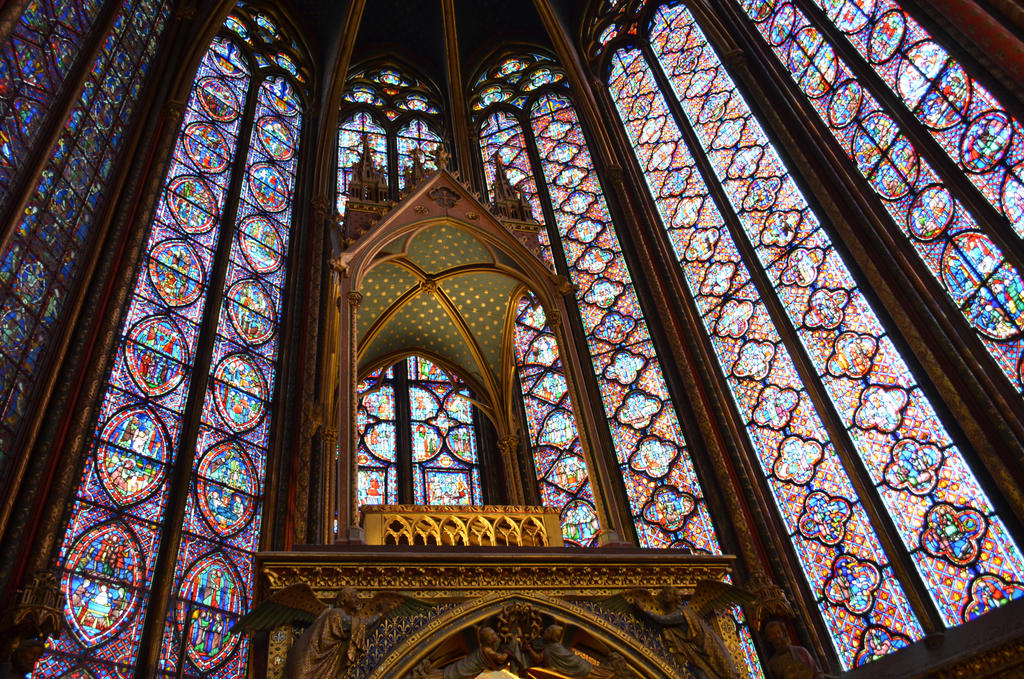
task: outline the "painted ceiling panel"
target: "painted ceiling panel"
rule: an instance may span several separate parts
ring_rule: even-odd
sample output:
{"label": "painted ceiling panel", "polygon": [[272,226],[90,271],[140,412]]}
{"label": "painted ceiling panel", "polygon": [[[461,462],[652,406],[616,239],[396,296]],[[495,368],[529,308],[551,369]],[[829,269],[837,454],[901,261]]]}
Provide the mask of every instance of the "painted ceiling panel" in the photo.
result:
{"label": "painted ceiling panel", "polygon": [[415,236],[408,253],[409,259],[428,273],[435,273],[464,264],[484,262],[489,263],[494,262],[491,254],[479,241],[460,229],[445,224],[426,229]]}
{"label": "painted ceiling panel", "polygon": [[361,290],[363,297],[359,307],[358,328],[359,334],[363,335],[368,330],[375,319],[404,292],[418,284],[416,277],[406,269],[395,264],[389,263],[384,263],[373,269],[364,280]]}
{"label": "painted ceiling panel", "polygon": [[366,349],[360,348],[360,364],[365,365],[390,352],[408,349],[428,349],[463,367],[479,379],[480,371],[467,344],[434,295],[420,293],[410,300],[388,321]]}
{"label": "painted ceiling panel", "polygon": [[468,274],[445,280],[441,287],[455,304],[472,332],[494,374],[500,374],[501,333],[510,296],[518,284],[515,280],[502,275],[488,272]]}

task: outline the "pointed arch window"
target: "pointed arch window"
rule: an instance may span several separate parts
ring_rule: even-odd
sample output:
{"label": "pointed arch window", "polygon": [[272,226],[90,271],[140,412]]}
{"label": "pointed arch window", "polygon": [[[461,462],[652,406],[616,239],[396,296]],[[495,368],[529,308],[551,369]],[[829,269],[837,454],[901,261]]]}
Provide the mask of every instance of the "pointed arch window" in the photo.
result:
{"label": "pointed arch window", "polygon": [[[527,53],[508,56],[477,78],[472,101],[489,190],[493,193],[497,176],[508,167],[531,204],[540,207],[548,233],[543,257],[559,272],[565,272],[576,288],[576,300],[604,412],[641,547],[686,549],[699,553],[721,553],[721,548],[649,330],[581,125],[568,92],[564,71],[548,57]],[[573,515],[565,509],[590,510],[587,491],[576,495],[549,493],[545,498],[561,503],[563,525],[571,534]],[[542,493],[552,483],[550,451],[534,436],[532,453]],[[737,619],[737,630],[750,677],[763,676],[748,628]],[[518,359],[521,384],[529,384],[529,362]],[[523,391],[527,414],[535,407],[534,392]],[[567,425],[563,445],[573,446]],[[573,456],[562,454],[560,459],[573,463]],[[550,329],[543,325],[542,335],[550,335]],[[574,419],[571,432],[578,437]]]}
{"label": "pointed arch window", "polygon": [[[75,285],[83,269],[83,256],[98,237],[93,231],[105,210],[114,166],[130,133],[148,71],[167,25],[172,4],[169,0],[126,0],[115,3],[81,0],[62,2],[41,0],[27,3],[0,52],[0,217],[5,222],[0,253],[0,469],[16,440],[29,404],[45,385],[62,321],[73,307]],[[56,126],[55,138],[49,142],[41,132],[50,122]],[[52,120],[58,110],[67,112],[64,120]],[[87,62],[93,45],[98,47],[91,63]]]}
{"label": "pointed arch window", "polygon": [[360,504],[483,505],[484,498],[478,441],[478,417],[468,386],[460,379],[426,358],[413,355],[387,368],[373,371],[358,384],[359,405],[357,413],[359,430],[358,469],[358,490]]}
{"label": "pointed arch window", "polygon": [[[266,459],[274,419],[270,400],[276,387],[280,327],[303,111],[302,74],[293,75],[278,62],[304,62],[270,16],[242,7],[231,16],[200,63],[158,203],[89,452],[60,554],[61,584],[66,600],[66,628],[37,666],[36,677],[61,676],[76,670],[99,676],[133,673],[143,643],[158,644],[160,671],[243,676],[248,642],[227,632],[252,599],[253,557],[259,538]],[[170,590],[170,604],[165,611],[151,605],[151,593]],[[173,549],[168,537],[180,533],[180,543]]]}
{"label": "pointed arch window", "polygon": [[[655,9],[641,41],[612,42],[608,86],[736,405],[844,668],[866,662],[923,637],[919,615],[903,590],[925,588],[946,625],[957,625],[1023,593],[1021,553],[926,396],[713,49],[686,7],[667,3]],[[908,552],[921,580],[894,582],[887,549]],[[891,524],[873,527],[861,504],[880,503]],[[866,479],[877,492],[870,498],[858,497],[853,478]],[[893,529],[902,543],[883,546],[877,533]],[[830,436],[825,421],[839,423],[841,436]]]}
{"label": "pointed arch window", "polygon": [[360,157],[365,139],[371,150],[371,157],[389,188],[391,197],[396,198],[406,185],[406,173],[412,168],[414,155],[418,155],[426,171],[436,170],[435,156],[447,136],[439,91],[432,85],[395,66],[367,66],[350,74],[343,97],[338,138],[338,174],[336,210],[344,215],[351,166]]}

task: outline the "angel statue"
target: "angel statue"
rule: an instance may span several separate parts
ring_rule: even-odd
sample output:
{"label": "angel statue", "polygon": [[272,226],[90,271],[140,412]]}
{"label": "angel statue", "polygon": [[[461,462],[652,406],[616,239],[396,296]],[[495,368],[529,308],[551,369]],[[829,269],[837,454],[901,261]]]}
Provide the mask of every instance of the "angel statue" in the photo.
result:
{"label": "angel statue", "polygon": [[[558,672],[557,676],[584,679],[621,679],[617,672],[604,667],[597,667],[565,645],[562,641],[564,630],[563,625],[551,624],[544,631],[543,635],[533,640],[532,644],[527,647],[527,651],[534,664]],[[530,677],[545,676],[531,667]]]}
{"label": "angel statue", "polygon": [[630,605],[661,628],[662,640],[677,662],[700,671],[706,679],[742,679],[720,634],[713,624],[714,613],[719,609],[753,602],[753,596],[743,590],[723,582],[702,580],[697,583],[694,595],[689,602],[685,601],[680,591],[673,587],[664,587],[656,598],[644,589],[629,590],[606,600],[606,606],[626,613]]}
{"label": "angel statue", "polygon": [[387,618],[419,613],[432,607],[403,594],[382,592],[361,603],[357,591],[348,586],[338,592],[333,605],[329,605],[319,599],[306,583],[297,583],[276,592],[240,619],[233,628],[232,632],[268,631],[284,625],[306,626],[289,651],[284,673],[284,679],[343,679],[357,662],[365,647],[367,633]]}

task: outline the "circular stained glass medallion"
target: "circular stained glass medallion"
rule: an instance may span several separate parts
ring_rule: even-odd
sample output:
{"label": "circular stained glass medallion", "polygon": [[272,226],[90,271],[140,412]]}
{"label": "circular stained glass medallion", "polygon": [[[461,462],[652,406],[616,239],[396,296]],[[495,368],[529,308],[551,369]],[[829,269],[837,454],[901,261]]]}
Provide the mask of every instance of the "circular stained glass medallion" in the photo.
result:
{"label": "circular stained glass medallion", "polygon": [[263,287],[256,280],[246,279],[235,283],[228,289],[227,296],[228,311],[233,325],[240,336],[250,343],[259,344],[268,341],[273,335],[276,328],[271,318],[274,316],[273,301]]}
{"label": "circular stained glass medallion", "polygon": [[254,216],[245,220],[241,225],[241,249],[247,261],[256,273],[269,273],[279,268],[282,264],[284,243],[274,223],[265,217],[259,216]]}
{"label": "circular stained glass medallion", "polygon": [[204,453],[199,465],[199,478],[196,489],[200,511],[213,530],[224,536],[229,536],[251,522],[256,510],[255,498],[257,494],[256,480],[257,476],[247,455],[237,444],[225,441]]}
{"label": "circular stained glass medallion", "polygon": [[227,167],[231,152],[230,148],[222,133],[213,125],[205,122],[198,122],[190,125],[184,131],[183,143],[186,153],[201,170],[212,173],[219,173]]}
{"label": "circular stained glass medallion", "polygon": [[1003,260],[1002,254],[994,243],[986,236],[978,232],[966,232],[956,235],[943,254],[942,265],[942,277],[952,295],[959,300],[967,298],[999,267]]}
{"label": "circular stained glass medallion", "polygon": [[139,607],[137,589],[142,583],[144,567],[138,542],[125,526],[118,524],[106,524],[91,529],[76,539],[68,551],[65,561],[66,572],[62,585],[73,633],[87,647],[92,647],[112,638]]}
{"label": "circular stained glass medallion", "polygon": [[216,383],[214,389],[217,410],[227,425],[234,431],[245,431],[255,426],[264,416],[267,387],[261,372],[251,357],[241,354],[234,354],[227,357],[217,366],[214,376]]}
{"label": "circular stained glass medallion", "polygon": [[174,179],[168,187],[166,195],[167,203],[171,213],[183,230],[190,234],[200,234],[209,231],[214,225],[216,215],[218,211],[215,197],[211,189],[199,177],[185,176]]}
{"label": "circular stained glass medallion", "polygon": [[162,316],[154,316],[143,319],[129,331],[125,351],[125,356],[128,369],[134,381],[143,392],[150,396],[160,396],[174,389],[183,381],[189,361],[189,351],[186,340],[180,331],[169,318]]}
{"label": "circular stained glass medallion", "polygon": [[908,219],[910,229],[914,235],[923,240],[931,240],[942,234],[951,223],[956,209],[953,198],[947,189],[939,185],[933,185],[920,192],[913,202]]}
{"label": "circular stained glass medallion", "polygon": [[191,304],[201,295],[204,278],[204,271],[199,257],[189,244],[182,240],[168,240],[157,244],[150,253],[149,274],[151,283],[161,297],[168,305],[178,307]]}
{"label": "circular stained glass medallion", "polygon": [[250,188],[258,204],[264,209],[270,212],[280,212],[287,207],[290,196],[290,189],[288,181],[280,170],[270,164],[257,164],[251,169],[249,180]]}
{"label": "circular stained glass medallion", "polygon": [[292,129],[284,120],[275,116],[264,116],[257,121],[256,133],[262,145],[273,158],[282,161],[288,160],[294,156],[295,150],[295,143]]}
{"label": "circular stained glass medallion", "polygon": [[243,585],[236,576],[233,568],[220,555],[210,555],[196,562],[186,573],[182,579],[181,596],[175,610],[175,616],[179,634],[184,631],[190,612],[193,617],[188,626],[188,637],[186,641],[186,651],[189,661],[200,671],[209,672],[226,660],[237,648],[240,635],[228,633],[247,598]]}
{"label": "circular stained glass medallion", "polygon": [[212,118],[219,121],[228,122],[237,118],[239,114],[239,107],[237,97],[230,86],[222,79],[211,77],[200,79],[198,84],[197,93],[198,100],[204,112]]}
{"label": "circular stained glass medallion", "polygon": [[999,111],[989,111],[975,118],[962,136],[960,162],[971,172],[986,172],[1003,160],[1007,152],[1011,148],[1014,131],[1011,119],[1005,114]]}
{"label": "circular stained glass medallion", "polygon": [[107,423],[102,430],[96,455],[96,468],[104,487],[118,503],[127,504],[138,502],[149,496],[164,480],[166,473],[165,464],[168,454],[167,439],[162,426],[153,412],[146,408],[129,408],[116,413]]}

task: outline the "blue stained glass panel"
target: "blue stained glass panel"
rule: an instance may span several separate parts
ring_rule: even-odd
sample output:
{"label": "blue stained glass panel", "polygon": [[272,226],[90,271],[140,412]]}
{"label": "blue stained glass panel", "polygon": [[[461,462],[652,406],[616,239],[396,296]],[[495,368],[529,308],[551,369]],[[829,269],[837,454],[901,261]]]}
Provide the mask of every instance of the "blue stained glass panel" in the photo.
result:
{"label": "blue stained glass panel", "polygon": [[[105,190],[131,124],[149,68],[167,23],[170,3],[156,0],[133,0],[120,3],[111,29],[59,134],[57,142],[16,223],[12,237],[0,255],[0,458],[7,452],[25,414],[31,392],[45,377],[48,352],[83,265],[80,256],[93,238],[92,227],[103,211]],[[71,27],[77,25],[82,31],[94,11],[92,3],[65,3],[68,12],[58,21],[46,13],[57,11],[48,3],[32,3],[22,18],[32,17],[34,31],[49,31],[53,49],[68,49],[77,40]],[[18,78],[10,71],[0,73],[0,88],[8,86],[21,92],[19,83],[3,83],[4,77]],[[14,124],[0,113],[0,137],[5,134],[5,125]],[[17,164],[25,160],[18,151]]]}
{"label": "blue stained glass panel", "polygon": [[[209,271],[218,237],[217,223],[224,207],[231,157],[216,170],[204,169],[203,156],[190,132],[196,124],[209,125],[231,155],[237,140],[241,110],[237,103],[243,99],[250,79],[243,63],[229,64],[220,57],[229,46],[217,39],[201,61],[196,86],[186,105],[181,133],[174,150],[147,243],[147,252],[122,329],[122,337],[103,401],[91,449],[61,552],[62,584],[66,600],[65,614],[69,623],[37,666],[35,677],[58,676],[70,658],[87,656],[104,673],[130,673],[136,657],[160,528],[166,507],[169,473],[178,456],[182,416],[198,339],[197,325],[205,310]],[[211,109],[202,83],[216,81],[228,104]]]}
{"label": "blue stained glass panel", "polygon": [[[186,672],[221,678],[243,676],[249,639],[227,633],[239,616],[250,608],[253,585],[253,558],[258,543],[266,462],[270,442],[271,398],[276,383],[280,320],[297,166],[303,107],[293,86],[283,78],[269,75],[260,85],[246,164],[247,181],[243,182],[218,324],[191,485],[175,579],[177,596],[165,626],[161,657],[162,669],[172,672],[183,660],[178,654],[183,646]],[[263,232],[262,252],[273,252],[274,267],[264,258],[253,261],[251,223],[258,219]]]}

